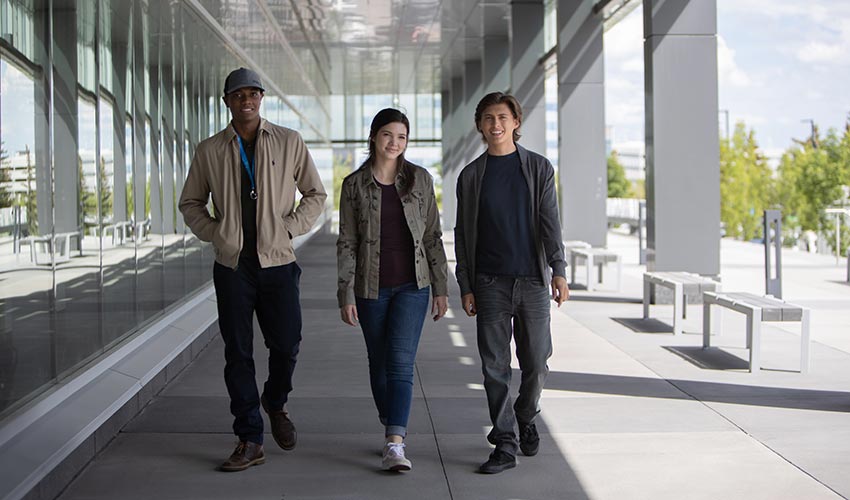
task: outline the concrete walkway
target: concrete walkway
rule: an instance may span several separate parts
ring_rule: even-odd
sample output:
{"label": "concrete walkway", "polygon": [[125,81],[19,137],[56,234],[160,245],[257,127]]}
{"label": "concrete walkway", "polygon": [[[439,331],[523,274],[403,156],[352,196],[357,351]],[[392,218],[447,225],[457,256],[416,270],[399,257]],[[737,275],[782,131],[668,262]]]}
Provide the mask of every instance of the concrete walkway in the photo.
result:
{"label": "concrete walkway", "polygon": [[[653,319],[641,320],[641,266],[637,266],[637,242],[632,238],[611,234],[608,245],[625,256],[622,292],[574,290],[572,301],[553,312],[554,353],[538,426],[542,441],[538,457],[520,457],[518,468],[491,477],[474,473],[491,449],[484,438],[489,424],[476,346],[474,321],[460,312],[457,287],[451,288],[450,316],[436,323],[427,320],[420,347],[407,453],[415,468],[405,475],[379,471],[382,434],[369,392],[365,346],[359,331],[340,322],[336,302],[335,237],[321,236],[301,250],[304,337],[290,408],[299,431],[299,444],[293,452],[280,451],[267,434],[267,463],[240,473],[221,473],[214,470],[235,445],[224,384],[222,342],[218,339],[123,430],[62,495],[62,499],[495,499],[809,499],[850,497],[850,290],[833,258],[803,254],[784,255],[786,298],[813,308],[812,369],[808,375],[799,375],[799,324],[764,328],[763,371],[751,374],[746,371],[743,316],[724,311],[724,334],[713,342],[721,348],[701,350],[701,307],[690,306],[684,336],[672,337],[672,306],[652,306]],[[724,290],[763,292],[762,248],[755,244],[722,242]],[[259,332],[255,339],[258,379],[265,378],[264,349]]]}

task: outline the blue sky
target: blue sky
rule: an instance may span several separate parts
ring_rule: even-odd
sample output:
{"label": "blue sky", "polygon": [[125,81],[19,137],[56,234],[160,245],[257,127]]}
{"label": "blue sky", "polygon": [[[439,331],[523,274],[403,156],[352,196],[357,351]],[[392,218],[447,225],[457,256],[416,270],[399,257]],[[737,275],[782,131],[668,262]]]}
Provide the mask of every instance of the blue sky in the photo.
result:
{"label": "blue sky", "polygon": [[[729,110],[731,125],[740,119],[755,130],[757,142],[769,156],[775,157],[792,145],[792,138],[802,139],[808,136],[810,125],[802,120],[813,119],[824,132],[830,127],[841,129],[850,110],[850,0],[718,0],[718,36],[719,108]],[[615,142],[643,141],[643,106],[642,9],[639,7],[605,34],[606,96],[606,122],[614,128]]]}

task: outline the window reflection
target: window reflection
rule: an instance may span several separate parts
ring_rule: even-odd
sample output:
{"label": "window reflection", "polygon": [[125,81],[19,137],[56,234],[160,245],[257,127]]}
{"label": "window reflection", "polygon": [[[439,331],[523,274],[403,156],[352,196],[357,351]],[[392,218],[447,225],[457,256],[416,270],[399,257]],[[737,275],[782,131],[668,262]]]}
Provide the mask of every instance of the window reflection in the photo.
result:
{"label": "window reflection", "polygon": [[47,305],[50,301],[53,281],[51,249],[53,245],[50,162],[47,156],[48,132],[45,106],[47,89],[44,73],[46,49],[41,43],[48,38],[35,32],[36,21],[44,17],[44,2],[15,3],[5,0],[0,2],[3,14],[0,18],[0,30],[5,42],[0,48],[0,415],[22,404],[51,382],[56,373],[53,322]]}
{"label": "window reflection", "polygon": [[[58,3],[45,0],[0,0],[0,283],[0,419],[132,333],[163,310],[210,281],[214,251],[187,231],[176,206],[197,143],[226,126],[230,116],[219,96],[225,74],[241,64],[183,3],[166,0],[72,0]],[[313,153],[328,190],[332,190],[332,150],[326,147],[332,98],[303,93],[282,98],[268,91],[262,113],[273,122],[299,130],[307,140],[325,145]],[[281,66],[279,55],[265,48],[252,46],[261,65]],[[363,124],[346,110],[341,115],[362,138]],[[372,112],[393,101],[389,94],[370,102]],[[304,68],[313,76],[321,73],[309,59]],[[347,96],[338,102],[357,101],[358,111],[365,108],[360,99]],[[289,80],[280,80],[277,86],[288,89]]]}

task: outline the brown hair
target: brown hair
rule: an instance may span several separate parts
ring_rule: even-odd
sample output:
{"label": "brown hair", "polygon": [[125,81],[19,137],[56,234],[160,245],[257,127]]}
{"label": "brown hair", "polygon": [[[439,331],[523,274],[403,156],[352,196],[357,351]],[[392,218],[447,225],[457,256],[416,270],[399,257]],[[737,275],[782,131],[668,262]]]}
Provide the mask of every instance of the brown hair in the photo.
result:
{"label": "brown hair", "polygon": [[480,127],[482,115],[487,108],[494,105],[502,104],[506,104],[512,112],[514,118],[518,121],[519,125],[513,132],[513,141],[516,142],[520,139],[521,135],[519,131],[522,124],[522,109],[518,101],[514,96],[500,92],[493,92],[486,95],[481,99],[476,107],[475,114],[475,121],[476,129],[483,134]]}

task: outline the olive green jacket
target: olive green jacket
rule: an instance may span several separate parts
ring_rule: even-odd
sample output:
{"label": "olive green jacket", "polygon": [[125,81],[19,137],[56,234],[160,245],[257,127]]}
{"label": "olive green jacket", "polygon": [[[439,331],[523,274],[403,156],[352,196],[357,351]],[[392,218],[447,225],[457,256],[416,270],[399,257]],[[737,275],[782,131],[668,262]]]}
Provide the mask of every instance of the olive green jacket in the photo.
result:
{"label": "olive green jacket", "polygon": [[[340,195],[339,236],[337,244],[338,270],[338,302],[340,307],[355,303],[355,297],[374,299],[378,297],[379,283],[381,200],[381,189],[372,176],[371,168],[367,165],[347,176],[343,182]],[[442,233],[432,177],[424,168],[408,163],[413,169],[414,184],[409,193],[401,198],[404,215],[415,245],[415,267],[417,286],[421,288],[431,285],[433,296],[447,296],[447,260],[442,241]],[[400,193],[407,182],[401,168],[395,184]]]}

